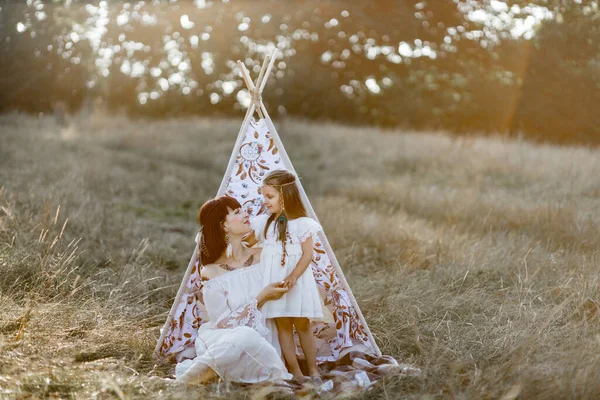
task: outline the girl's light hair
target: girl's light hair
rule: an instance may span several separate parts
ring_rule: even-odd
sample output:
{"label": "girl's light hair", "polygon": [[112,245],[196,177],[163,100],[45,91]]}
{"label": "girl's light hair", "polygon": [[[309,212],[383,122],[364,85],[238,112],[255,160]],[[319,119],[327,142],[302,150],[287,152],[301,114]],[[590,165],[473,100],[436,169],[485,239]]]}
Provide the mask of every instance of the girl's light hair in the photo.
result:
{"label": "girl's light hair", "polygon": [[267,221],[264,232],[265,238],[272,222],[277,218],[277,237],[279,241],[282,241],[283,251],[282,266],[285,262],[286,250],[285,245],[288,227],[288,219],[294,219],[308,216],[304,205],[301,198],[297,183],[297,178],[295,174],[286,170],[273,170],[263,180],[263,186],[270,186],[279,192],[282,212],[278,215],[272,214]]}

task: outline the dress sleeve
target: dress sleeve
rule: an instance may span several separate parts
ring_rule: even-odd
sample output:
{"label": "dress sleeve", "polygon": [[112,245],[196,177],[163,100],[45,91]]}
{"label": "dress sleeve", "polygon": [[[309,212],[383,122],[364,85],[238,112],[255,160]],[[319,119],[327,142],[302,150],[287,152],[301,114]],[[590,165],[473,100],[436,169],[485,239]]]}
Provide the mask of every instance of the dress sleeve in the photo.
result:
{"label": "dress sleeve", "polygon": [[255,234],[256,239],[260,242],[262,242],[265,240],[264,233],[265,226],[269,216],[265,214],[261,214],[254,217],[250,218],[250,225]]}
{"label": "dress sleeve", "polygon": [[318,232],[323,230],[320,224],[313,219],[308,217],[305,217],[298,219],[297,232],[298,240],[302,243],[306,241],[311,236],[314,242],[318,240]]}
{"label": "dress sleeve", "polygon": [[266,336],[269,332],[263,315],[258,309],[257,299],[253,299],[249,302],[234,309],[231,308],[228,301],[228,292],[217,282],[208,281],[204,289],[204,301],[210,321],[213,321],[218,329],[229,329],[241,326],[247,326],[254,329],[262,336]]}

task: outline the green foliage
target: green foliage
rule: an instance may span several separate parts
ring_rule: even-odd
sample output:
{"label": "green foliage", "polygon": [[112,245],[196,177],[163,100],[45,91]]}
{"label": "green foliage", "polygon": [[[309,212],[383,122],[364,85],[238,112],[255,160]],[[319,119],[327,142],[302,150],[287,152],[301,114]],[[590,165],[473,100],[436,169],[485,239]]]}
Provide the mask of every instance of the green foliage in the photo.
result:
{"label": "green foliage", "polygon": [[[157,118],[186,115],[242,115],[238,92],[245,87],[234,62],[240,58],[256,76],[263,56],[277,46],[283,53],[263,97],[272,116],[288,115],[315,119],[415,129],[440,129],[463,133],[484,132],[523,134],[544,141],[600,144],[598,114],[595,109],[600,91],[599,10],[597,1],[568,2],[524,1],[446,1],[382,0],[374,2],[349,2],[340,0],[293,2],[251,1],[65,2],[46,3],[34,0],[27,3],[9,4],[0,7],[0,112],[15,109],[31,112],[53,112],[59,114],[102,107],[112,111],[125,110],[130,116]],[[525,31],[513,30],[528,23],[535,21]]]}
{"label": "green foliage", "polygon": [[531,133],[542,139],[548,137],[561,142],[600,143],[600,114],[597,109],[600,104],[600,12],[585,13],[583,6],[573,5],[558,16],[556,20],[546,22],[539,31],[528,56],[529,61],[515,118],[515,128]]}

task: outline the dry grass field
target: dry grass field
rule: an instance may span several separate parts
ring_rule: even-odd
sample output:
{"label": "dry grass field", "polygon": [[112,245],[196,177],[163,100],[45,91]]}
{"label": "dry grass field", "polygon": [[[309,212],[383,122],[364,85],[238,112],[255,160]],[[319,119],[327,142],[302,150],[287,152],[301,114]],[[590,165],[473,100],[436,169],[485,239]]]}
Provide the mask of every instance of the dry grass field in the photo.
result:
{"label": "dry grass field", "polygon": [[[500,138],[455,138],[439,134],[420,134],[284,120],[277,124],[283,141],[382,351],[423,369],[421,378],[388,377],[357,398],[552,399],[600,399],[600,150],[539,145]],[[192,388],[173,385],[164,379],[173,373],[171,365],[157,364],[151,353],[193,249],[198,206],[216,193],[242,119],[180,119],[164,121],[133,121],[120,116],[82,115],[63,125],[52,119],[13,114],[0,116],[0,398],[277,398],[286,396],[267,387],[247,388],[223,385]]]}

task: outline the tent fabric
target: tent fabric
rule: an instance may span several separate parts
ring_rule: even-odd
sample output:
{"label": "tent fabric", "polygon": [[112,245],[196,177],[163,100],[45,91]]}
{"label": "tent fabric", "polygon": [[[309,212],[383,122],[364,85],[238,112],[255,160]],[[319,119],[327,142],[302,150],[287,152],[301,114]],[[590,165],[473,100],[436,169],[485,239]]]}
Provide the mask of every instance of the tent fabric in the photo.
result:
{"label": "tent fabric", "polygon": [[[313,322],[313,330],[317,343],[317,358],[319,363],[336,362],[347,354],[362,353],[372,357],[380,357],[381,353],[377,346],[354,298],[325,234],[321,232],[318,239],[314,244],[313,260],[311,267],[324,302],[333,317],[333,323]],[[262,199],[260,188],[263,179],[271,170],[284,169],[295,172],[278,134],[261,102],[260,107],[265,118],[256,120],[248,114],[235,144],[230,162],[217,195],[228,195],[237,199],[249,215],[256,215],[261,207]],[[197,246],[194,246],[194,251],[168,318],[162,329],[155,353],[158,358],[173,357],[178,361],[191,357],[197,330],[207,319],[202,297],[202,283],[200,279]],[[319,221],[300,182],[298,182],[301,195],[310,217]]]}

